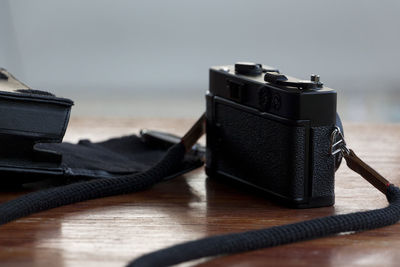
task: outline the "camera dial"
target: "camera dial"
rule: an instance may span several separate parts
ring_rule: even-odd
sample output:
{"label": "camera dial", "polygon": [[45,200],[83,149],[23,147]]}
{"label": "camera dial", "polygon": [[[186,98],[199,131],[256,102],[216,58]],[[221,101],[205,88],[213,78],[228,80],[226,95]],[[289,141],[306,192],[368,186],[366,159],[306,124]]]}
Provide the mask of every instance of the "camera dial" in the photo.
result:
{"label": "camera dial", "polygon": [[249,62],[237,62],[235,65],[235,71],[237,74],[250,75],[259,75],[263,73],[263,71],[262,64],[260,64]]}

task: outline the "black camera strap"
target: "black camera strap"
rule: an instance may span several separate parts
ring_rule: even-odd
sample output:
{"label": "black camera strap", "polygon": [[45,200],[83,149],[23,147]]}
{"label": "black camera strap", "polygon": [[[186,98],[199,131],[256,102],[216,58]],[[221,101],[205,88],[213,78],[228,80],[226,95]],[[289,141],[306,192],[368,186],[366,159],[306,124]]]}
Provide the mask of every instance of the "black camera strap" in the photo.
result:
{"label": "black camera strap", "polygon": [[205,115],[203,115],[193,126],[181,140],[181,142],[169,148],[165,155],[155,166],[144,172],[136,174],[122,176],[110,179],[99,179],[75,183],[30,193],[0,205],[0,225],[37,212],[57,207],[87,200],[98,198],[135,192],[146,189],[159,182],[177,170],[185,155],[205,132]]}
{"label": "black camera strap", "polygon": [[[327,236],[344,232],[369,230],[393,224],[400,220],[400,189],[389,182],[355,155],[353,151],[348,149],[340,131],[337,127],[332,135],[332,154],[341,153],[346,160],[348,166],[359,174],[386,195],[390,205],[385,208],[369,211],[324,217],[297,223],[240,233],[215,236],[184,243],[147,254],[131,262],[128,266],[167,266],[204,257],[243,252]],[[186,153],[204,133],[205,115],[203,115],[181,140],[181,142],[171,147],[163,158],[153,167],[142,173],[123,176],[117,178],[94,180],[67,185],[31,193],[7,202],[0,205],[0,225],[36,212],[91,199],[134,192],[148,188],[162,180],[176,169]]]}
{"label": "black camera strap", "polygon": [[345,232],[358,232],[382,227],[394,224],[400,220],[400,189],[389,182],[371,167],[360,159],[352,150],[347,148],[346,143],[342,134],[340,128],[336,127],[331,136],[331,153],[334,155],[340,153],[344,157],[349,168],[358,173],[380,191],[386,195],[389,205],[385,208],[377,209],[369,211],[323,217],[297,223],[238,233],[214,236],[184,243],[150,253],[140,257],[128,264],[129,267],[168,266],[184,262],[201,258],[243,252],[277,246],[307,240],[328,236]]}
{"label": "black camera strap", "polygon": [[150,253],[140,257],[128,264],[129,267],[141,267],[168,266],[200,258],[228,254],[244,252],[307,240],[328,236],[344,232],[354,231],[358,232],[382,227],[394,224],[400,219],[400,191],[398,187],[391,185],[387,187],[386,196],[389,202],[389,207],[363,212],[359,212],[342,215],[337,215],[314,219],[297,223],[263,229],[231,234],[210,237],[184,243]]}

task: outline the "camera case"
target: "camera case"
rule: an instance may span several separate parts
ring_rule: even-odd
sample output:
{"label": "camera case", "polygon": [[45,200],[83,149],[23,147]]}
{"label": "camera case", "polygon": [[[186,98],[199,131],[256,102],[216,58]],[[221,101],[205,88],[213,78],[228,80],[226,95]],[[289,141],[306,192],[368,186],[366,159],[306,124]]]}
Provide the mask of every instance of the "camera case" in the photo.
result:
{"label": "camera case", "polygon": [[[56,184],[73,182],[90,179],[112,179],[125,175],[129,175],[145,171],[158,162],[165,154],[169,147],[180,142],[180,138],[166,133],[145,130],[141,132],[140,136],[134,135],[119,137],[95,143],[85,139],[75,144],[62,141],[67,128],[73,103],[70,99],[58,97],[51,93],[31,88],[19,81],[10,73],[4,69],[0,68],[0,141],[2,148],[0,154],[0,184],[2,188],[13,188],[32,183],[44,181]],[[203,165],[204,149],[200,146],[194,148],[186,154],[178,169],[165,179],[171,178],[190,171]]]}
{"label": "camera case", "polygon": [[206,155],[206,174],[211,177],[220,177],[241,182],[263,191],[269,197],[291,207],[302,208],[329,206],[334,204],[334,174],[342,159],[334,156],[330,152],[332,132],[337,124],[336,102],[337,96],[336,91],[323,85],[317,75],[312,75],[310,80],[300,80],[280,73],[278,69],[264,65],[247,62],[240,62],[233,65],[211,67],[209,77],[209,89],[206,95],[207,144]]}

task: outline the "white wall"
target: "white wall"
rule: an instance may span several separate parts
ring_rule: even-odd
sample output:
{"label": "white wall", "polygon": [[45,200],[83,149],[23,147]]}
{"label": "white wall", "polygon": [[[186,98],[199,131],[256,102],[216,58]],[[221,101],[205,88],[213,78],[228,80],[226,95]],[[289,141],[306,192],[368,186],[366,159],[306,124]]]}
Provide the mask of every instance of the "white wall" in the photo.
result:
{"label": "white wall", "polygon": [[[344,95],[355,94],[354,98],[365,92],[375,97],[378,91],[390,99],[400,99],[399,90],[400,34],[400,2],[395,0],[365,1],[320,1],[223,1],[213,0],[191,1],[139,1],[71,0],[65,1],[43,0],[30,1],[18,0],[0,0],[0,64],[14,73],[21,79],[33,87],[52,90],[59,94],[73,98],[80,104],[75,107],[77,114],[89,115],[104,114],[119,116],[128,114],[145,115],[158,108],[149,100],[157,98],[159,103],[171,103],[165,106],[166,114],[176,115],[184,103],[193,110],[184,114],[194,115],[203,108],[203,93],[208,85],[208,67],[243,60],[257,61],[278,67],[286,73],[305,79],[312,73],[319,73],[326,84],[336,89]],[[361,104],[362,108],[355,117],[348,113],[347,118],[354,120],[368,120],[369,106]],[[391,120],[400,120],[393,112],[400,111],[395,104],[387,111]],[[180,105],[175,105],[172,95],[180,98]],[[104,105],[109,101],[117,105],[112,108]],[[136,109],[124,108],[124,105],[137,107]],[[92,94],[95,101],[90,101]]]}

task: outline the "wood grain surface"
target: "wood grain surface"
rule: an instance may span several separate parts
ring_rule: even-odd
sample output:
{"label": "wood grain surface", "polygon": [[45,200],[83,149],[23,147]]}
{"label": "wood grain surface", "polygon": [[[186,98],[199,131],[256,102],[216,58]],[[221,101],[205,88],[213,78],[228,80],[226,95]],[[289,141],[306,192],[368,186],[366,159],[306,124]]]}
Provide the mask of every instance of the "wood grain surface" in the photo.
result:
{"label": "wood grain surface", "polygon": [[[225,184],[206,177],[202,168],[178,178],[158,184],[149,190],[137,193],[88,201],[41,212],[4,225],[0,227],[0,264],[6,266],[122,266],[132,259],[144,253],[192,239],[224,233],[229,233],[290,223],[329,215],[368,210],[383,207],[387,204],[384,196],[343,164],[336,175],[336,204],[332,207],[296,210],[283,207],[271,202],[258,193]],[[356,234],[351,233],[251,252],[191,262],[182,266],[369,266],[399,266],[400,260],[400,224]],[[348,144],[358,155],[392,182],[400,185],[400,125],[367,125],[345,124],[345,133]],[[196,119],[119,119],[83,118],[72,119],[65,140],[75,142],[80,139],[104,140],[110,137],[137,133],[140,128],[157,129],[182,134]],[[21,191],[9,192],[0,192],[0,203],[26,193]]]}

